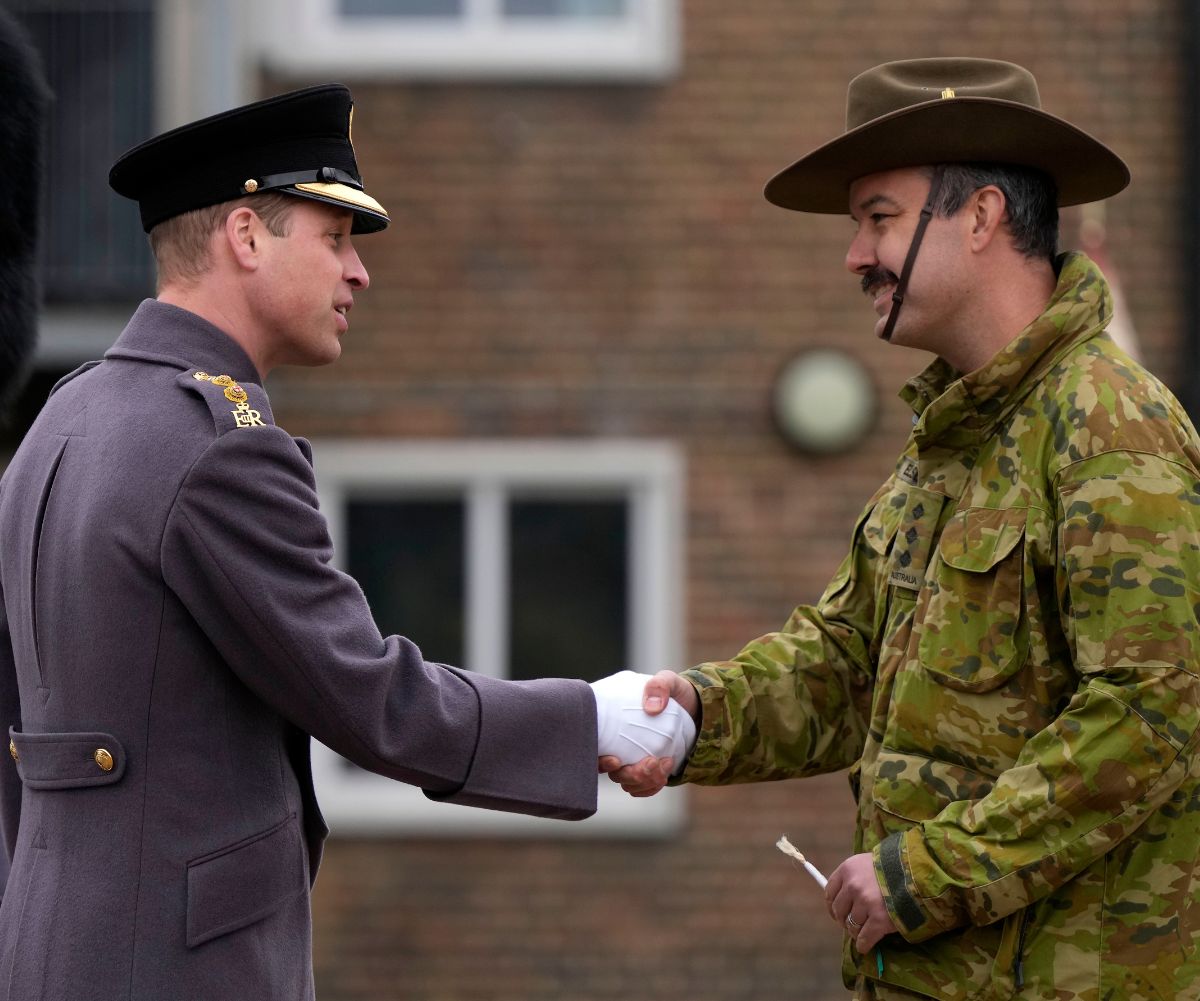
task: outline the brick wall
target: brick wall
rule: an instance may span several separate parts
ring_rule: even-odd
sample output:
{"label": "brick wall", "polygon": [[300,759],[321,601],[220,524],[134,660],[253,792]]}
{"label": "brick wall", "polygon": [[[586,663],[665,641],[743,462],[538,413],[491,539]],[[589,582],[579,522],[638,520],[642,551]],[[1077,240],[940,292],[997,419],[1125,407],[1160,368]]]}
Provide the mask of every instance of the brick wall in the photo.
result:
{"label": "brick wall", "polygon": [[[885,59],[968,53],[1015,60],[1036,72],[1045,106],[1109,142],[1131,163],[1135,185],[1106,208],[1110,242],[1150,365],[1178,385],[1181,337],[1181,25],[1177,5],[1160,0],[911,0],[903,5],[867,0],[685,0],[683,72],[662,85],[356,85],[355,140],[368,182],[395,220],[385,235],[359,241],[374,283],[356,308],[343,359],[334,370],[280,375],[272,384],[277,417],[296,434],[410,437],[624,436],[674,439],[688,455],[686,660],[728,657],[746,640],[779,625],[796,602],[815,599],[840,558],[856,512],[891,466],[909,421],[893,392],[927,357],[875,342],[870,308],[840,264],[851,229],[847,219],[785,213],[760,198],[765,178],[841,128],[846,81]],[[317,971],[324,1001],[392,998],[464,999],[837,998],[839,933],[822,913],[817,892],[771,846],[783,830],[828,870],[849,852],[851,805],[843,776],[809,782],[692,792],[689,827],[675,842],[400,840],[332,841],[315,898]],[[882,417],[874,436],[851,456],[801,459],[773,434],[766,403],[772,375],[793,351],[837,343],[862,359],[879,387]],[[1064,220],[1064,244],[1074,244],[1077,212]]]}

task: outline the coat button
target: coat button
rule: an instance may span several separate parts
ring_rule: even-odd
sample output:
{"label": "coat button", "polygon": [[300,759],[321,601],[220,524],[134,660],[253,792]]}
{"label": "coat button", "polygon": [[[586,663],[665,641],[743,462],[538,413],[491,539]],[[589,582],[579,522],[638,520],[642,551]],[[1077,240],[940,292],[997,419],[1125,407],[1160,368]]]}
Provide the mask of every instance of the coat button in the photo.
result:
{"label": "coat button", "polygon": [[114,763],[113,757],[108,750],[101,748],[95,751],[93,757],[95,762],[103,771],[108,772],[112,770]]}
{"label": "coat button", "polygon": [[14,741],[10,738],[9,748],[9,752],[12,758],[15,762],[19,762],[19,755]]}

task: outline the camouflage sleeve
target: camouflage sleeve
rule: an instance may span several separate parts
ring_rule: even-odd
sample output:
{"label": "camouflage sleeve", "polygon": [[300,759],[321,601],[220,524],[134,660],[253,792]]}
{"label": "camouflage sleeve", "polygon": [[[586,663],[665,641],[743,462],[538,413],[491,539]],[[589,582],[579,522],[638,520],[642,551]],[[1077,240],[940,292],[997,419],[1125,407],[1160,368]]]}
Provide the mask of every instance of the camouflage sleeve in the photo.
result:
{"label": "camouflage sleeve", "polygon": [[[1200,725],[1200,628],[1197,623],[1200,577],[1200,487],[1193,469],[1154,455],[1108,453],[1069,466],[1058,482],[1057,545],[1053,571],[1061,620],[1079,683],[1074,695],[1057,718],[1028,741],[1013,766],[1001,774],[986,797],[952,803],[935,818],[886,838],[875,849],[877,873],[894,920],[907,940],[917,942],[964,923],[988,924],[1044,896],[1108,853],[1159,809],[1197,810],[1200,803],[1170,803],[1193,766]],[[1180,875],[1173,861],[1190,870],[1194,845],[1162,850],[1147,880],[1148,889],[1165,888]]]}
{"label": "camouflage sleeve", "polygon": [[838,770],[856,763],[864,743],[873,670],[870,649],[876,626],[877,572],[882,559],[865,540],[863,528],[884,489],[880,490],[857,523],[852,548],[817,605],[797,607],[781,630],[752,641],[730,661],[703,664],[683,673],[698,689],[703,710],[697,741],[687,767],[677,781],[711,785],[784,779]]}

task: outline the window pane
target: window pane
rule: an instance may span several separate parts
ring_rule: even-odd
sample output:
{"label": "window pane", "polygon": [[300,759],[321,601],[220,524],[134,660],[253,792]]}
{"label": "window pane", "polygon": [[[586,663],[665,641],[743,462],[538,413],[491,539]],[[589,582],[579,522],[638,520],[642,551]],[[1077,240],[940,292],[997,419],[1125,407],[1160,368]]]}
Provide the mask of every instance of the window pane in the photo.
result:
{"label": "window pane", "polygon": [[340,10],[343,17],[370,17],[461,18],[463,11],[463,0],[340,0]]}
{"label": "window pane", "polygon": [[380,630],[386,635],[397,633],[416,642],[427,660],[461,666],[464,647],[464,503],[460,500],[353,500],[347,504],[347,571],[361,584]]}
{"label": "window pane", "polygon": [[148,0],[119,0],[60,10],[35,0],[18,0],[8,6],[26,28],[43,59],[46,74],[55,96],[47,128],[46,169],[41,228],[44,296],[48,302],[85,302],[125,300],[154,294],[151,255],[134,203],[115,195],[107,186],[108,169],[120,154],[153,133],[153,4]]}
{"label": "window pane", "polygon": [[503,11],[505,17],[567,18],[576,19],[590,18],[621,19],[626,15],[626,0],[504,0]]}
{"label": "window pane", "polygon": [[573,675],[592,681],[626,667],[627,581],[627,508],[624,501],[514,500],[510,507],[510,676],[519,679]]}

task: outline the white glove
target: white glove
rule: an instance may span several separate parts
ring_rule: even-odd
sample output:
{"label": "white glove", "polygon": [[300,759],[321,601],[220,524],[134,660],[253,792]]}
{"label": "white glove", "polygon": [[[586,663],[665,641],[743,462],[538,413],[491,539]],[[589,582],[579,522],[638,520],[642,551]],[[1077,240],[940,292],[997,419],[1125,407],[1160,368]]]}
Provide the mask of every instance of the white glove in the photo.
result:
{"label": "white glove", "polygon": [[667,706],[659,715],[650,716],[642,708],[645,684],[649,679],[648,675],[627,670],[591,683],[596,700],[598,727],[598,756],[617,756],[622,766],[637,762],[649,755],[659,758],[673,758],[677,771],[691,751],[696,735],[696,726],[691,716],[675,699],[670,699]]}

